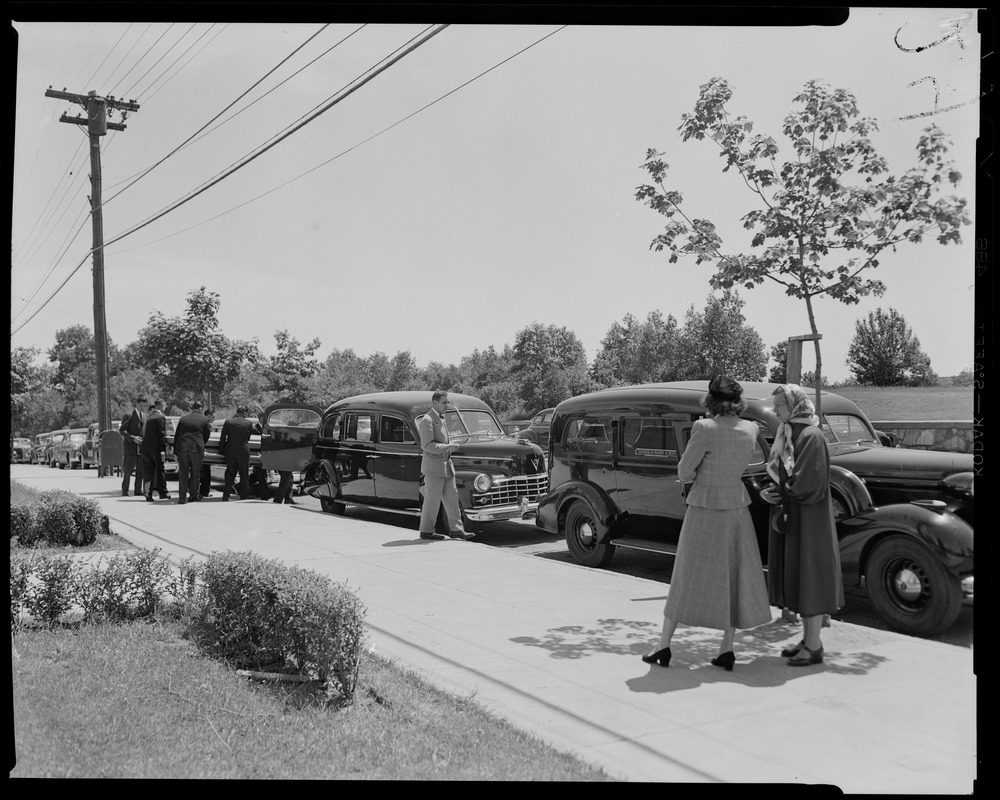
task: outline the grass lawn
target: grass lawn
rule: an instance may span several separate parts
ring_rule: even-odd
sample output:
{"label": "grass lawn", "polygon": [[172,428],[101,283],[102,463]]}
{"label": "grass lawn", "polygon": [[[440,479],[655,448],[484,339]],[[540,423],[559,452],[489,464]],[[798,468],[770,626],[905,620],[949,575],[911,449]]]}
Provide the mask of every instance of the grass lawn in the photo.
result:
{"label": "grass lawn", "polygon": [[877,387],[843,386],[829,390],[855,402],[872,421],[923,421],[946,420],[972,420],[974,415],[974,396],[972,387],[939,386],[935,387]]}
{"label": "grass lawn", "polygon": [[167,622],[19,631],[14,641],[12,660],[16,762],[11,778],[111,778],[608,781],[608,775],[515,729],[478,706],[472,698],[453,697],[423,683],[419,677],[368,653],[362,661],[355,704],[339,710],[322,704],[306,689],[249,682],[220,662],[204,657],[183,635],[179,622]]}

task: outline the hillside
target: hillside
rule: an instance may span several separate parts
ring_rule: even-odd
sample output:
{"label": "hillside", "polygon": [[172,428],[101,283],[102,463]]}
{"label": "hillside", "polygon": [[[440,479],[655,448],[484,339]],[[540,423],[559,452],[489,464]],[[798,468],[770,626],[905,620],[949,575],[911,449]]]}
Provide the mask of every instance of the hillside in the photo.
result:
{"label": "hillside", "polygon": [[845,397],[856,403],[872,421],[897,421],[972,420],[974,415],[974,393],[972,387],[939,386],[933,387],[877,387],[841,386],[830,390],[834,393]]}

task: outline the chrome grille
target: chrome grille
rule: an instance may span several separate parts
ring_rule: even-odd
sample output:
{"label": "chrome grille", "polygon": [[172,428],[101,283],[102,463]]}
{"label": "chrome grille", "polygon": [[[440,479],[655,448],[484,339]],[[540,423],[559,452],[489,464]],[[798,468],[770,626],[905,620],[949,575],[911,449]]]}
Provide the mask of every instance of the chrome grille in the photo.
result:
{"label": "chrome grille", "polygon": [[527,497],[529,501],[538,501],[548,490],[548,476],[546,472],[532,475],[525,475],[496,479],[489,492],[484,495],[476,495],[476,506],[498,506],[518,503],[521,497]]}

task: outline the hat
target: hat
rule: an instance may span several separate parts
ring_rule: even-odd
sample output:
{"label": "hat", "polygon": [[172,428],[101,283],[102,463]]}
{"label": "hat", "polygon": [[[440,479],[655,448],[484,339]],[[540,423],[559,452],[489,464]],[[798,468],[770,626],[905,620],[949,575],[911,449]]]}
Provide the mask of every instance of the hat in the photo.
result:
{"label": "hat", "polygon": [[236,414],[241,415],[245,415],[248,411],[248,407],[245,405],[239,405],[236,409]]}
{"label": "hat", "polygon": [[736,381],[724,375],[721,374],[714,377],[709,384],[709,392],[713,398],[719,401],[740,401],[742,394],[742,386]]}
{"label": "hat", "polygon": [[196,401],[192,403],[191,408],[194,410],[198,410],[202,408],[203,407],[201,402],[197,401]]}

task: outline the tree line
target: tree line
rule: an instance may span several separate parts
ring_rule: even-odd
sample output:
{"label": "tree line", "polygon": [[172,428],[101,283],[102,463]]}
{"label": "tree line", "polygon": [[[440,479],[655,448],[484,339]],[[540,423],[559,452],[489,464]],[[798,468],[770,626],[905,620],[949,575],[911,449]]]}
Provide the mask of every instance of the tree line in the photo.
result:
{"label": "tree line", "polygon": [[[359,354],[352,349],[334,349],[322,360],[316,355],[322,343],[316,338],[304,345],[286,330],[274,333],[276,354],[263,356],[257,341],[229,340],[218,326],[219,295],[203,287],[189,294],[185,314],[171,318],[156,310],[133,342],[123,347],[108,341],[112,419],[125,417],[136,397],[163,398],[168,414],[185,412],[196,398],[223,416],[242,403],[257,411],[277,402],[306,403],[323,407],[343,397],[377,391],[441,389],[481,397],[504,419],[522,419],[572,396],[606,387],[666,381],[707,379],[721,372],[741,380],[785,382],[786,341],[769,348],[741,313],[745,303],[732,288],[710,294],[703,309],[689,308],[681,321],[654,309],[642,320],[630,313],[609,327],[591,363],[577,334],[565,327],[533,323],[515,332],[513,344],[474,350],[456,365],[433,361],[420,367],[410,352]],[[17,348],[11,354],[11,418],[13,435],[28,435],[64,427],[84,427],[97,418],[96,362],[93,333],[87,326],[77,325],[57,331],[45,366],[36,365],[37,349]],[[857,322],[848,360],[855,383],[871,385],[933,385],[938,380],[910,327],[897,311],[880,309]],[[809,386],[816,376],[806,373],[802,382]]]}

